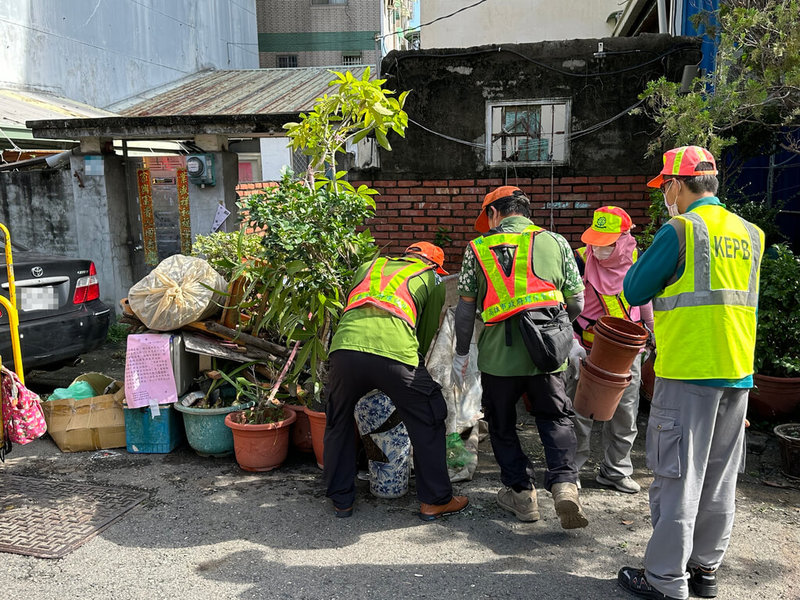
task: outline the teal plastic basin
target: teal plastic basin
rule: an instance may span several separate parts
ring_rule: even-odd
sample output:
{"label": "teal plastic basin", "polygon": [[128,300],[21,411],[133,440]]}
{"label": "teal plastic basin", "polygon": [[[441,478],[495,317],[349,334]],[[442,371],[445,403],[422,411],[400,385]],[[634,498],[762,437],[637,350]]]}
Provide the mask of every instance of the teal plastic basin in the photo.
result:
{"label": "teal plastic basin", "polygon": [[254,401],[244,404],[238,404],[227,407],[207,409],[181,406],[179,402],[174,405],[177,410],[182,413],[187,442],[200,456],[226,456],[234,453],[234,445],[232,431],[224,423],[227,414],[254,406]]}

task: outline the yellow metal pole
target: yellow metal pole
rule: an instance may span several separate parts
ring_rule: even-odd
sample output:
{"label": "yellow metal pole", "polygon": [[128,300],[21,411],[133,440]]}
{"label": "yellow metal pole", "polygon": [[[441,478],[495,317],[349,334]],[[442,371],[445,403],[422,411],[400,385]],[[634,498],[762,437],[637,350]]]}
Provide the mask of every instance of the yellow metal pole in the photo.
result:
{"label": "yellow metal pole", "polygon": [[0,294],[0,305],[6,308],[9,315],[9,322],[15,370],[22,384],[24,385],[24,376],[22,364],[21,351],[19,336],[19,322],[16,298],[16,294],[10,234],[6,226],[0,223],[0,230],[4,235],[6,264],[8,278],[9,294],[9,300]]}

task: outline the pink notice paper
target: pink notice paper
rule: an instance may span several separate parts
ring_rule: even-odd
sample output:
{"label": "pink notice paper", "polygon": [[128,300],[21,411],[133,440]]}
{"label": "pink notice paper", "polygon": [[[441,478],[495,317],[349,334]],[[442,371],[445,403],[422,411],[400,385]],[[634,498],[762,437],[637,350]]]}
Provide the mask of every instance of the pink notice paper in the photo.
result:
{"label": "pink notice paper", "polygon": [[171,334],[135,334],[127,337],[127,345],[125,384],[125,394],[127,406],[132,409],[151,405],[155,417],[159,414],[158,405],[177,402],[177,393],[172,364],[170,346]]}

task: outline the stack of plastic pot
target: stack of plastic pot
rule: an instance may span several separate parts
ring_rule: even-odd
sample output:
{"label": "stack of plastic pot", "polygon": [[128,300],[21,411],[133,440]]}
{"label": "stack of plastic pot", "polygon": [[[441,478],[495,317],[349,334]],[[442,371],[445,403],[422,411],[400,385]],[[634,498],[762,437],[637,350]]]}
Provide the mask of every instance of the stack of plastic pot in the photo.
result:
{"label": "stack of plastic pot", "polygon": [[647,330],[641,325],[632,321],[606,315],[597,320],[594,326],[594,338],[590,354],[582,364],[574,401],[574,409],[581,415],[599,421],[607,421],[612,418],[622,396],[631,381],[631,366],[646,343],[648,336]]}

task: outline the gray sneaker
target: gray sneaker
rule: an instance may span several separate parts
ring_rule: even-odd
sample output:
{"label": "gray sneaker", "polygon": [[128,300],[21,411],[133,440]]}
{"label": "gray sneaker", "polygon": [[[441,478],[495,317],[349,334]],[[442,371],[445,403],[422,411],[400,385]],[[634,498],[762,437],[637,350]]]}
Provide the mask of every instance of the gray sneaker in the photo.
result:
{"label": "gray sneaker", "polygon": [[499,491],[497,495],[497,504],[502,508],[515,514],[520,521],[527,522],[534,522],[539,520],[540,514],[538,507],[538,503],[535,489],[516,492],[511,488],[507,487]]}
{"label": "gray sneaker", "polygon": [[637,493],[641,490],[641,486],[630,477],[628,476],[618,479],[609,479],[600,474],[598,474],[596,478],[597,483],[609,487],[613,487],[620,492],[632,494]]}

